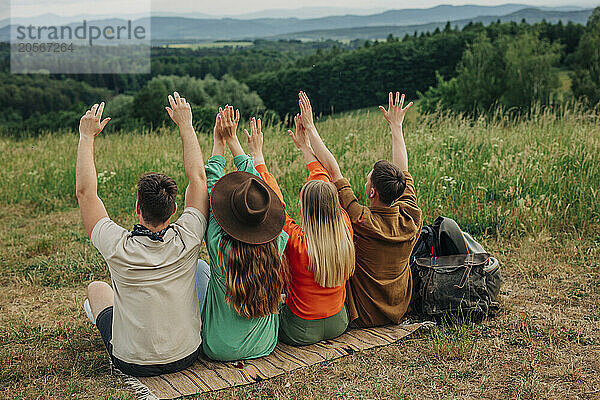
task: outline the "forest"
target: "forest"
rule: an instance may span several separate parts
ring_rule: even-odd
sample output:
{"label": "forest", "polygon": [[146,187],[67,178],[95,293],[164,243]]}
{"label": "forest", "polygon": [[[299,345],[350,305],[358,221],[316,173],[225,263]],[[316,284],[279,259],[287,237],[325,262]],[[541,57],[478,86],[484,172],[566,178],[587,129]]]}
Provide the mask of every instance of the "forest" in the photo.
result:
{"label": "forest", "polygon": [[600,8],[596,8],[586,26],[570,23],[496,22],[486,26],[480,23],[471,23],[459,30],[448,22],[445,28],[401,38],[390,35],[386,41],[362,41],[340,42],[331,40],[308,42],[293,40],[254,40],[249,46],[187,47],[155,46],[152,50],[152,74],[76,75],[10,75],[10,50],[8,44],[0,44],[0,135],[18,137],[34,136],[44,131],[73,130],[86,105],[107,100],[107,114],[113,118],[111,130],[156,128],[166,122],[166,116],[155,112],[169,93],[178,88],[193,105],[197,123],[202,126],[211,123],[218,104],[234,104],[242,109],[246,117],[252,113],[272,122],[285,121],[297,108],[295,94],[300,88],[311,95],[316,113],[325,114],[376,106],[389,90],[400,88],[411,98],[420,98],[421,109],[426,112],[439,108],[474,116],[494,113],[498,106],[513,113],[525,113],[534,105],[551,106],[578,99],[593,108],[600,100]]}

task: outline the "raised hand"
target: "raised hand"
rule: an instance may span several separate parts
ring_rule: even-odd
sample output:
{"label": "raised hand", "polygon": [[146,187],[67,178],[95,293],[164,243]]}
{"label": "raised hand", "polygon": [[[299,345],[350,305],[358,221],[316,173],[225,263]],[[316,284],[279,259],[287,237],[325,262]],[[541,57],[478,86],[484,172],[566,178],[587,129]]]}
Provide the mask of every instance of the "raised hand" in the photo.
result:
{"label": "raised hand", "polygon": [[304,132],[310,144],[310,154],[306,151],[301,149],[305,157],[305,159],[308,163],[311,157],[320,162],[328,171],[334,181],[339,179],[342,177],[338,163],[321,138],[314,124],[312,107],[309,99],[305,92],[301,91],[299,93],[299,104],[301,112],[300,117]]}
{"label": "raised hand", "polygon": [[288,133],[292,139],[296,147],[300,150],[310,150],[310,142],[308,137],[306,133],[306,129],[303,124],[300,114],[297,114],[294,118],[296,129],[296,134],[292,130],[288,130]]}
{"label": "raised hand", "polygon": [[303,125],[306,129],[310,129],[314,128],[313,113],[311,104],[309,99],[305,92],[301,91],[299,93],[299,104],[301,113],[300,113]]}
{"label": "raised hand", "polygon": [[222,136],[234,157],[245,154],[241,146],[236,133],[238,124],[240,119],[240,114],[239,109],[234,112],[234,107],[226,105],[224,108],[219,107],[220,131],[220,135]]}
{"label": "raised hand", "polygon": [[168,96],[168,100],[170,104],[170,107],[164,107],[173,121],[181,128],[188,127],[192,127],[192,117],[191,106],[187,102],[185,98],[181,98],[178,92],[174,92],[174,94]]}
{"label": "raised hand", "polygon": [[303,124],[302,118],[300,114],[297,114],[294,118],[296,129],[295,134],[292,130],[288,130],[288,133],[292,139],[296,147],[302,152],[305,162],[308,164],[317,160],[312,149],[306,128]]}
{"label": "raised hand", "polygon": [[389,123],[392,135],[392,151],[393,163],[402,171],[408,171],[408,160],[402,125],[406,111],[414,104],[411,102],[405,107],[403,108],[405,96],[403,93],[400,97],[400,92],[396,92],[395,100],[392,91],[389,94],[389,106],[387,112],[383,106],[379,106],[385,119]]}
{"label": "raised hand", "polygon": [[226,144],[225,138],[223,136],[223,129],[221,117],[221,113],[217,113],[215,120],[215,123],[213,131],[214,137],[213,148],[212,155],[219,155],[224,156],[225,152]]}
{"label": "raised hand", "polygon": [[214,141],[220,143],[225,144],[225,139],[223,135],[223,126],[222,122],[221,115],[220,113],[217,113],[215,121],[215,123],[213,131],[214,137]]}
{"label": "raised hand", "polygon": [[261,119],[252,118],[250,125],[250,134],[247,129],[244,129],[247,138],[247,142],[250,154],[256,158],[258,156],[262,156],[263,138],[263,134],[261,128]]}
{"label": "raised hand", "polygon": [[206,183],[207,181],[202,154],[196,133],[192,124],[192,113],[190,104],[175,91],[173,95],[169,95],[168,99],[170,106],[165,108],[170,117],[178,126],[182,140],[183,152],[184,169],[189,182],[188,186],[185,192],[185,207],[193,207],[200,211],[206,217],[208,217],[208,196]]}
{"label": "raised hand", "polygon": [[400,97],[400,92],[396,92],[395,99],[392,92],[389,92],[389,106],[387,112],[383,106],[378,106],[382,112],[384,117],[388,123],[392,126],[401,126],[403,122],[405,114],[409,108],[413,105],[412,101],[405,107],[403,108],[405,96],[403,93]]}
{"label": "raised hand", "polygon": [[234,113],[233,106],[226,105],[224,109],[219,107],[219,113],[221,121],[222,130],[221,130],[223,138],[227,141],[234,139],[237,140],[236,132],[237,128],[240,118],[240,113],[238,108]]}
{"label": "raised hand", "polygon": [[95,138],[104,128],[110,120],[112,118],[106,118],[101,121],[102,115],[104,108],[105,104],[103,101],[100,105],[96,104],[81,117],[79,127],[80,137],[91,138]]}

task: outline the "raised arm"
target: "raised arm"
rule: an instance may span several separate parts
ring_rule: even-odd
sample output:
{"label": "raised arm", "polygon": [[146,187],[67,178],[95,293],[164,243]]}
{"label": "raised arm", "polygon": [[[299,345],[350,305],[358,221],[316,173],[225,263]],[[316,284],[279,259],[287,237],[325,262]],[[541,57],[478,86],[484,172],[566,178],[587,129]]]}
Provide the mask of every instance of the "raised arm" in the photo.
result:
{"label": "raised arm", "polygon": [[320,136],[314,124],[312,112],[312,107],[306,93],[300,91],[299,96],[299,102],[301,113],[301,117],[302,125],[305,127],[310,144],[318,161],[327,169],[333,181],[337,181],[343,177],[336,159],[326,146]]}
{"label": "raised arm", "polygon": [[261,119],[252,118],[250,122],[250,132],[246,129],[244,129],[245,135],[246,135],[249,152],[253,158],[255,167],[261,164],[265,164],[265,161],[262,148],[263,148],[263,139],[262,126]]}
{"label": "raised arm", "polygon": [[225,158],[224,158],[226,146],[226,142],[222,135],[222,129],[221,117],[219,113],[217,113],[214,129],[214,140],[212,154],[205,167],[205,171],[207,178],[207,189],[209,197],[212,189],[218,180],[225,175]]}
{"label": "raised arm", "polygon": [[168,97],[170,107],[165,107],[172,120],[176,123],[179,128],[183,146],[183,155],[185,172],[189,182],[185,195],[185,207],[193,207],[197,209],[206,217],[208,217],[208,203],[207,182],[202,154],[196,134],[192,124],[192,114],[190,104],[176,92]]}
{"label": "raised arm", "polygon": [[105,103],[103,101],[100,105],[96,104],[81,118],[79,127],[80,139],[78,147],[76,167],[76,194],[82,217],[85,230],[90,236],[94,227],[99,220],[108,216],[105,208],[97,193],[98,182],[96,169],[94,161],[94,144],[95,138],[104,128],[111,118],[107,118],[101,121]]}
{"label": "raised arm", "polygon": [[310,164],[311,162],[318,161],[311,147],[309,139],[307,133],[306,129],[302,123],[302,119],[299,113],[294,118],[296,129],[295,134],[292,130],[288,130],[288,133],[292,139],[295,145],[298,149],[303,155],[306,164]]}
{"label": "raised arm", "polygon": [[261,127],[261,119],[252,118],[250,125],[250,132],[245,129],[249,151],[253,158],[254,167],[262,179],[275,191],[281,202],[285,205],[282,193],[273,175],[269,173],[266,166],[262,148],[263,148],[263,135]]}
{"label": "raised arm", "polygon": [[225,153],[226,146],[226,142],[222,134],[222,128],[221,114],[217,112],[214,129],[213,135],[214,133],[214,140],[213,145],[212,156],[218,155],[224,157]]}
{"label": "raised arm", "polygon": [[222,126],[222,135],[234,157],[245,154],[238,139],[236,131],[240,118],[240,114],[239,109],[235,110],[235,114],[232,106],[227,106],[226,104],[225,109],[219,108],[219,115]]}
{"label": "raised arm", "polygon": [[403,93],[400,97],[400,92],[396,92],[395,99],[392,92],[389,92],[389,106],[387,112],[383,106],[379,106],[387,122],[389,123],[392,135],[392,146],[393,158],[392,162],[399,167],[401,171],[408,171],[408,161],[407,152],[403,135],[403,130],[402,126],[404,117],[407,111],[413,104],[411,101],[407,106],[403,108],[405,96]]}

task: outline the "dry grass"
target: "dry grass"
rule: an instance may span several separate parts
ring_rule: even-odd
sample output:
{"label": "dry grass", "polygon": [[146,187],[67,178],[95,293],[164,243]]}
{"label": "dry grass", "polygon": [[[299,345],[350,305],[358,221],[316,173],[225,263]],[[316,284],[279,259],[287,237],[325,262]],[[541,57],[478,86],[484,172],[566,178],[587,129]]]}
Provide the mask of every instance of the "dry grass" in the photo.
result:
{"label": "dry grass", "polygon": [[[495,319],[474,325],[464,322],[420,332],[396,345],[352,355],[340,360],[303,369],[263,383],[201,396],[206,399],[269,398],[296,399],[345,398],[354,399],[397,398],[401,399],[436,398],[600,399],[600,312],[598,308],[600,292],[600,246],[572,236],[550,244],[547,238],[526,239],[516,244],[488,240],[486,246],[503,260],[505,280],[502,292],[503,313]],[[2,361],[0,398],[98,398],[129,399],[134,398],[109,371],[108,359],[99,336],[81,310],[86,287],[52,288],[14,280],[10,286],[0,287],[0,348]]]}

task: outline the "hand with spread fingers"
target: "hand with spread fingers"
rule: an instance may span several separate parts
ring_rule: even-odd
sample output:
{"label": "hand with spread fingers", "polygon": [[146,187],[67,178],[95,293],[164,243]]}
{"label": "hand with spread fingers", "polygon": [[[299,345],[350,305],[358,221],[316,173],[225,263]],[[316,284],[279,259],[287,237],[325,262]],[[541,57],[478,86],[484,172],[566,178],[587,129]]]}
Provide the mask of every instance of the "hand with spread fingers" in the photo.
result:
{"label": "hand with spread fingers", "polygon": [[301,151],[304,149],[312,150],[310,148],[310,143],[307,135],[306,134],[306,128],[303,126],[302,121],[300,114],[298,114],[294,117],[294,121],[296,129],[295,134],[292,130],[288,130],[288,133],[292,139],[296,147]]}
{"label": "hand with spread fingers", "polygon": [[219,131],[221,136],[225,141],[231,152],[234,157],[245,154],[237,136],[237,128],[240,118],[240,113],[239,109],[235,110],[233,106],[226,105],[225,107],[219,109],[219,114],[218,119],[220,123],[220,127]]}
{"label": "hand with spread fingers", "polygon": [[331,176],[332,180],[335,181],[342,177],[337,161],[325,144],[319,134],[314,124],[312,107],[309,99],[307,95],[304,91],[300,91],[298,95],[299,96],[300,116],[300,121],[303,128],[303,132],[307,138],[310,146],[311,155],[308,155],[304,150],[303,152],[306,161],[313,157],[321,163],[327,170]]}
{"label": "hand with spread fingers", "polygon": [[165,107],[166,110],[171,118],[180,128],[191,127],[192,125],[192,113],[190,104],[186,100],[185,98],[180,97],[179,92],[174,92],[174,94],[168,96],[170,107]]}
{"label": "hand with spread fingers", "polygon": [[237,128],[240,118],[240,114],[239,109],[235,110],[235,114],[233,106],[226,105],[224,108],[219,108],[219,113],[221,121],[222,130],[221,130],[223,138],[227,141],[231,140],[235,138],[237,140],[236,132]]}
{"label": "hand with spread fingers", "polygon": [[226,146],[226,142],[223,136],[223,128],[221,120],[221,114],[217,113],[215,120],[215,123],[213,131],[213,150],[212,155],[219,155],[224,156]]}
{"label": "hand with spread fingers", "polygon": [[306,93],[300,90],[299,95],[299,105],[301,113],[300,114],[303,126],[307,129],[310,130],[314,129],[315,127],[313,119],[313,113],[311,104],[309,99]]}
{"label": "hand with spread fingers", "polygon": [[255,165],[259,164],[264,163],[263,146],[263,139],[262,126],[261,119],[252,118],[250,125],[250,133],[246,129],[244,130],[246,135],[249,152],[253,156]]}
{"label": "hand with spread fingers", "polygon": [[94,160],[94,146],[95,138],[104,128],[111,118],[106,118],[102,121],[102,114],[106,103],[102,103],[96,104],[81,117],[79,126],[80,138],[78,145],[76,168],[75,167],[76,189],[76,194],[86,232],[90,235],[94,227],[99,220],[108,216],[105,208],[97,193],[98,183],[98,178]]}
{"label": "hand with spread fingers", "polygon": [[95,138],[104,128],[110,120],[112,118],[106,118],[103,120],[101,120],[105,104],[103,101],[100,105],[96,104],[89,110],[84,114],[80,120],[79,130],[81,138]]}
{"label": "hand with spread fingers", "polygon": [[258,154],[262,154],[263,140],[262,126],[261,119],[252,118],[250,125],[250,134],[247,129],[244,130],[247,137],[248,145],[249,150],[250,154],[254,156]]}
{"label": "hand with spread fingers", "polygon": [[307,135],[307,131],[303,124],[301,115],[297,114],[294,119],[296,130],[295,134],[292,130],[288,130],[288,133],[295,145],[302,153],[306,162],[309,163],[317,160],[311,147],[309,138]]}
{"label": "hand with spread fingers", "polygon": [[404,106],[405,94],[400,95],[400,92],[396,92],[395,99],[392,92],[389,92],[389,100],[388,111],[382,106],[379,107],[384,117],[389,124],[392,135],[392,162],[402,171],[408,171],[408,159],[406,147],[403,134],[403,121],[406,113],[413,104],[411,101],[405,108]]}
{"label": "hand with spread fingers", "polygon": [[168,96],[169,106],[165,108],[170,117],[175,123],[179,129],[183,147],[183,159],[185,172],[189,182],[185,194],[185,207],[193,207],[199,210],[205,217],[208,216],[208,196],[206,186],[206,176],[202,154],[196,133],[193,126],[193,118],[190,104],[177,92],[172,93],[174,94]]}
{"label": "hand with spread fingers", "polygon": [[408,110],[413,104],[411,101],[406,107],[403,107],[404,103],[405,96],[403,93],[400,97],[400,92],[396,92],[395,99],[393,93],[389,91],[389,103],[387,112],[383,106],[379,106],[382,113],[387,122],[393,127],[402,126],[403,121],[405,115]]}

